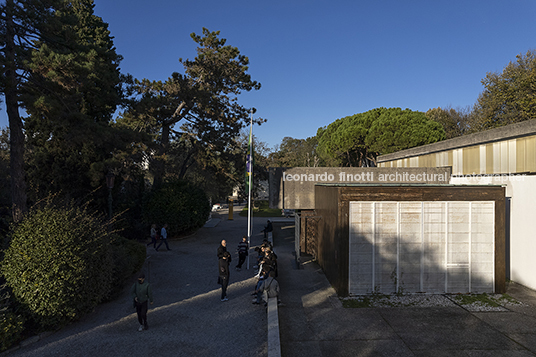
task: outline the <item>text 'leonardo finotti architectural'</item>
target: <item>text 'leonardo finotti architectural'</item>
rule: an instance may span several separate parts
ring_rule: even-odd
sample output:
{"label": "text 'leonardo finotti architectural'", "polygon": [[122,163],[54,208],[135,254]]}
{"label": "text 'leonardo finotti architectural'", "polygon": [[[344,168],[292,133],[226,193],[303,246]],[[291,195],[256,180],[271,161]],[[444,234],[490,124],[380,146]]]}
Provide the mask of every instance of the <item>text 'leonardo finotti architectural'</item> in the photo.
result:
{"label": "text 'leonardo finotti architectural'", "polygon": [[300,167],[298,168],[269,168],[270,207],[290,209],[314,209],[315,204],[314,193],[316,184],[434,184],[448,184],[451,177],[451,167],[439,168],[406,168],[402,169],[384,168],[353,168],[349,167],[339,168],[318,167],[320,168]]}

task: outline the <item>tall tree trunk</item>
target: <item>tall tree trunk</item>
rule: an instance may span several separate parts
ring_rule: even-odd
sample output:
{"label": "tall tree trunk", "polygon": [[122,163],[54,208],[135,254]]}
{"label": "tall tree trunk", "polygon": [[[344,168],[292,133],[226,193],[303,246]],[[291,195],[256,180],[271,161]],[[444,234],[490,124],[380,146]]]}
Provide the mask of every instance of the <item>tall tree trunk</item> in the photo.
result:
{"label": "tall tree trunk", "polygon": [[12,217],[15,222],[20,222],[24,214],[27,210],[27,201],[24,165],[24,148],[25,142],[24,138],[22,120],[19,114],[17,76],[16,69],[15,32],[12,9],[14,5],[12,0],[7,0],[6,5],[6,37],[5,54],[6,58],[5,77],[6,81],[5,96],[6,110],[9,119],[10,137],[10,163],[12,206]]}

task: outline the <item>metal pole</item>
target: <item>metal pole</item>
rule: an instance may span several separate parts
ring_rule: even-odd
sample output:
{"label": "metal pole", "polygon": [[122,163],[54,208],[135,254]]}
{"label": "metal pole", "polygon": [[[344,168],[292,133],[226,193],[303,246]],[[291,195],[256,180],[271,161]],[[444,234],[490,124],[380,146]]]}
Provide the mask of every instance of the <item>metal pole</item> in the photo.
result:
{"label": "metal pole", "polygon": [[[251,206],[251,191],[252,187],[253,165],[253,150],[252,145],[253,147],[252,138],[252,117],[253,111],[251,108],[250,115],[250,137],[251,141],[249,150],[250,154],[251,168],[251,173],[248,178],[248,251],[251,244],[251,217],[252,213]],[[247,261],[247,269],[249,270],[250,263],[249,252],[248,252]]]}

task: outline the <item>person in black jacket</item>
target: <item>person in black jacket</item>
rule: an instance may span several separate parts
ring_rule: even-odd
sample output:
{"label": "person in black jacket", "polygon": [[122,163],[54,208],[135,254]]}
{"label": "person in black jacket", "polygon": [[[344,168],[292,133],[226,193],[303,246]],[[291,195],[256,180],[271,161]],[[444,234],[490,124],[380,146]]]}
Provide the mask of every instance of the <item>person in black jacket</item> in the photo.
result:
{"label": "person in black jacket", "polygon": [[267,237],[267,233],[273,231],[273,225],[271,221],[269,220],[267,220],[267,223],[263,230],[261,232],[265,233],[264,234],[264,238],[266,239]]}
{"label": "person in black jacket", "polygon": [[238,244],[238,248],[237,249],[239,257],[239,261],[235,269],[240,270],[248,255],[249,248],[246,236],[243,236],[242,241]]}
{"label": "person in black jacket", "polygon": [[227,252],[226,245],[226,240],[222,240],[220,246],[219,246],[217,251],[217,255],[219,259],[222,259],[225,252]]}
{"label": "person in black jacket", "polygon": [[226,292],[227,292],[227,288],[229,281],[230,274],[229,269],[229,264],[231,261],[231,255],[229,252],[225,251],[222,256],[218,263],[219,269],[219,281],[221,284],[221,302],[228,300]]}

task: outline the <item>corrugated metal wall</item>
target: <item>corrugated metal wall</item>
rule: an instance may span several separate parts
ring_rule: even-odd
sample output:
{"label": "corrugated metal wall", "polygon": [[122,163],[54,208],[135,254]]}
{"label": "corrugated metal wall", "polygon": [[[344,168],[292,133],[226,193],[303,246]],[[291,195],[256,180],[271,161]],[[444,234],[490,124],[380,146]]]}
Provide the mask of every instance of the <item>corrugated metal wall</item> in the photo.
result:
{"label": "corrugated metal wall", "polygon": [[536,173],[536,136],[528,136],[520,138],[479,145],[477,145],[414,157],[378,163],[378,167],[437,167],[452,166],[452,175],[493,174]]}
{"label": "corrugated metal wall", "polygon": [[355,201],[350,203],[349,242],[349,272],[348,279],[349,293],[356,295],[374,293],[441,293],[494,292],[495,208],[495,201],[429,201],[423,202]]}

